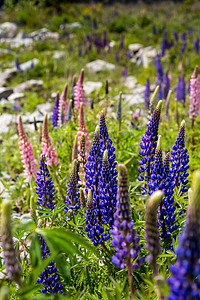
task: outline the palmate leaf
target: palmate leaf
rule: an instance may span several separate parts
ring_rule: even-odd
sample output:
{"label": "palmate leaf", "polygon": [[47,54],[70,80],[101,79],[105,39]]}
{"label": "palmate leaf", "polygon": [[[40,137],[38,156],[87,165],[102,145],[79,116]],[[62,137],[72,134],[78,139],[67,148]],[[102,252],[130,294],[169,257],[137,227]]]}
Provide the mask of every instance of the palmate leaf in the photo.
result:
{"label": "palmate leaf", "polygon": [[[38,233],[45,239],[51,251],[58,251],[62,253],[64,253],[74,256],[72,255],[76,254],[87,259],[79,249],[77,245],[84,246],[83,247],[97,255],[97,252],[95,248],[84,239],[84,238],[77,234],[71,231],[67,231],[60,229],[55,229],[57,228],[51,229],[41,229],[37,228],[36,231]],[[78,244],[76,245],[74,243]]]}

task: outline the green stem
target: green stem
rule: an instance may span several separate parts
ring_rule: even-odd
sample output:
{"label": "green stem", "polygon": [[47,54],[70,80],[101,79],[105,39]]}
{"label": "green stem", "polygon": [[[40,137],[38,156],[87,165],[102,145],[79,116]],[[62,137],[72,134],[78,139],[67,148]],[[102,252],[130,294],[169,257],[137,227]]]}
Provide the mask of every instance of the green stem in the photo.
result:
{"label": "green stem", "polygon": [[65,202],[66,199],[65,198],[62,188],[60,184],[60,182],[56,173],[56,170],[53,162],[51,169],[53,175],[56,181],[59,191],[60,194],[64,202]]}

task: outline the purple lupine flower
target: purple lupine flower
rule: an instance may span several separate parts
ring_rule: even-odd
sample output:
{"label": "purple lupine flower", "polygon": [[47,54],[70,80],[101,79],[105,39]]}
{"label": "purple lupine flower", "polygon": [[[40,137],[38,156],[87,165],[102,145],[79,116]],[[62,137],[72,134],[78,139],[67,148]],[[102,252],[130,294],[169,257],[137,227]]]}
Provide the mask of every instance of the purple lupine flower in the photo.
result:
{"label": "purple lupine flower", "polygon": [[[44,286],[42,290],[41,291],[42,294],[63,294],[63,287],[61,283],[58,281],[60,281],[60,277],[57,273],[57,269],[55,266],[54,261],[52,261],[48,266],[42,273],[37,281],[37,283],[42,283]],[[39,238],[41,246],[40,246],[42,253],[42,258],[43,260],[50,256],[50,251],[43,238],[40,236]]]}
{"label": "purple lupine flower", "polygon": [[103,47],[106,47],[107,43],[107,34],[104,30],[103,37]]}
{"label": "purple lupine flower", "polygon": [[159,101],[159,102],[153,114],[146,130],[145,133],[142,138],[142,142],[140,144],[141,149],[139,153],[142,157],[140,161],[139,160],[140,167],[138,170],[140,174],[138,178],[139,182],[145,180],[147,187],[149,182],[151,173],[151,168],[154,157],[156,147],[158,138],[158,129],[160,118],[161,109],[162,105],[162,101]]}
{"label": "purple lupine flower", "polygon": [[11,201],[7,200],[2,201],[1,210],[1,238],[2,256],[2,260],[4,263],[6,274],[9,280],[14,281],[20,286],[21,284],[21,280],[22,272],[21,267],[18,260],[16,251],[14,245],[12,233],[11,220],[11,212],[12,208]]}
{"label": "purple lupine flower", "polygon": [[184,53],[187,46],[187,42],[186,33],[183,32],[181,36],[182,44],[181,51],[182,55]]}
{"label": "purple lupine flower", "polygon": [[194,125],[195,120],[199,113],[200,99],[200,83],[198,75],[198,70],[197,66],[196,66],[190,80],[190,101],[189,114],[190,118],[192,121],[192,128]]}
{"label": "purple lupine flower", "polygon": [[59,93],[57,92],[55,99],[55,103],[53,108],[52,121],[52,127],[55,128],[58,124],[59,107]]}
{"label": "purple lupine flower", "polygon": [[130,59],[132,58],[132,53],[133,52],[129,51],[127,53],[127,58]]}
{"label": "purple lupine flower", "polygon": [[45,161],[45,155],[43,155],[42,154],[39,168],[40,170],[41,171],[37,172],[36,185],[36,193],[38,194],[37,201],[37,205],[38,203],[40,209],[42,209],[44,207],[49,209],[53,211],[54,207],[53,201],[55,197],[54,198],[54,193],[55,191],[53,182],[46,164]]}
{"label": "purple lupine flower", "polygon": [[155,25],[152,26],[152,31],[153,35],[157,35],[157,30]]}
{"label": "purple lupine flower", "polygon": [[157,94],[157,98],[158,100],[162,100],[163,98],[163,94],[162,79],[160,77],[159,73],[157,73],[156,86],[160,86],[159,87]]}
{"label": "purple lupine flower", "polygon": [[170,89],[170,81],[168,73],[168,72],[167,70],[164,76],[163,83],[163,97],[166,101],[168,93]]}
{"label": "purple lupine flower", "polygon": [[149,78],[147,78],[145,86],[144,97],[144,107],[147,109],[149,109],[150,101],[150,83]]}
{"label": "purple lupine flower", "polygon": [[170,266],[171,275],[168,281],[170,289],[170,293],[167,300],[197,299],[200,299],[199,281],[200,267],[200,224],[199,220],[200,210],[200,172],[196,171],[193,177],[191,198],[189,204],[187,212],[187,217],[185,226],[179,238],[179,242],[178,247],[176,251],[177,260],[175,264]]}
{"label": "purple lupine flower", "polygon": [[157,73],[157,76],[162,82],[163,78],[163,70],[161,62],[159,56],[157,56],[157,58],[155,60],[155,65]]}
{"label": "purple lupine flower", "polygon": [[160,191],[155,191],[151,196],[147,203],[146,207],[145,226],[145,231],[146,249],[148,250],[149,254],[147,258],[147,261],[152,265],[154,277],[158,275],[157,258],[161,251],[160,244],[159,232],[157,224],[157,213],[159,204],[164,194]]}
{"label": "purple lupine flower", "polygon": [[161,45],[161,56],[163,57],[165,54],[165,52],[167,48],[167,42],[168,44],[166,33],[164,33],[164,34]]}
{"label": "purple lupine flower", "polygon": [[98,29],[98,26],[96,18],[94,18],[93,21],[93,26],[94,30]]}
{"label": "purple lupine flower", "polygon": [[128,172],[124,164],[119,164],[118,167],[119,175],[117,197],[117,209],[114,215],[114,224],[113,229],[110,230],[113,238],[111,242],[112,246],[116,249],[116,255],[112,257],[112,261],[114,265],[122,269],[126,268],[131,269],[131,275],[133,270],[140,268],[142,263],[144,262],[144,258],[141,258],[140,253],[139,239],[136,234],[136,232],[133,228],[133,222],[131,216],[130,204],[129,195]]}
{"label": "purple lupine flower", "polygon": [[104,229],[105,228],[101,225],[101,221],[97,218],[97,213],[94,207],[94,203],[91,190],[88,190],[88,195],[86,211],[86,220],[85,224],[86,224],[85,230],[89,239],[91,239],[94,245],[95,246],[99,246],[97,245],[102,244],[102,240],[107,239],[109,238],[110,237],[108,234],[108,238],[107,237],[104,233],[103,235]]}
{"label": "purple lupine flower", "polygon": [[199,52],[199,38],[197,38],[195,42],[194,40],[194,48],[197,55]]}
{"label": "purple lupine flower", "polygon": [[127,76],[127,68],[125,67],[122,72],[122,75],[125,79]]}
{"label": "purple lupine flower", "polygon": [[17,57],[15,63],[16,69],[20,72],[22,72],[22,70],[20,66],[19,60]]}
{"label": "purple lupine flower", "polygon": [[173,33],[175,41],[178,42],[179,38],[178,33],[174,31]]}
{"label": "purple lupine flower", "polygon": [[165,158],[164,162],[163,162],[161,142],[161,136],[159,136],[156,149],[150,177],[149,184],[149,192],[150,196],[153,192],[160,190],[164,193],[164,197],[160,204],[158,215],[158,223],[160,226],[161,230],[160,234],[166,244],[166,239],[168,238],[171,247],[172,249],[171,241],[170,237],[173,236],[174,232],[177,228],[175,221],[175,214],[174,212],[175,210],[173,193],[174,191],[174,187],[171,183],[172,179],[169,175],[169,158],[170,154],[168,152]]}
{"label": "purple lupine flower", "polygon": [[72,114],[72,105],[73,101],[71,100],[70,99],[67,112],[66,121],[67,122],[71,122]]}
{"label": "purple lupine flower", "polygon": [[80,194],[79,187],[80,189],[79,180],[78,169],[79,167],[76,159],[73,160],[73,161],[71,173],[70,178],[68,185],[66,200],[66,206],[64,209],[65,213],[68,213],[72,211],[72,212],[76,214],[78,211],[80,207]]}
{"label": "purple lupine flower", "polygon": [[176,89],[176,97],[177,101],[182,102],[180,103],[185,103],[186,97],[186,88],[185,84],[184,73],[183,75],[178,77],[178,81]]}
{"label": "purple lupine flower", "polygon": [[100,196],[99,203],[101,211],[102,220],[102,224],[109,224],[109,226],[112,226],[114,221],[113,218],[116,206],[117,186],[117,178],[116,180],[117,172],[116,167],[117,163],[116,162],[111,166],[109,162],[108,152],[106,149],[104,152],[101,172],[99,180],[98,188],[97,192],[98,192]]}
{"label": "purple lupine flower", "polygon": [[119,61],[119,53],[117,52],[115,56],[115,61],[118,65]]}
{"label": "purple lupine flower", "polygon": [[173,147],[172,148],[170,160],[171,162],[171,166],[169,172],[171,179],[171,186],[176,187],[182,197],[188,190],[187,185],[188,181],[187,178],[189,175],[187,171],[189,168],[189,164],[188,166],[189,161],[189,157],[187,149],[185,147],[185,121],[183,120],[180,126],[179,132],[177,138]]}
{"label": "purple lupine flower", "polygon": [[124,48],[124,36],[122,36],[120,42],[119,48],[122,49]]}
{"label": "purple lupine flower", "polygon": [[82,55],[82,50],[80,46],[79,45],[78,52],[78,56],[81,57]]}
{"label": "purple lupine flower", "polygon": [[[97,192],[99,181],[100,174],[102,166],[102,160],[103,154],[101,150],[99,130],[99,126],[97,126],[95,132],[90,152],[89,151],[88,162],[86,165],[86,173],[85,177],[86,181],[86,190],[89,198],[89,191],[91,192],[90,203],[86,211],[86,215],[87,225],[85,229],[89,238],[90,238],[95,246],[102,243],[102,239],[104,240],[107,236],[103,235],[104,229],[101,222],[101,214],[99,202],[99,195]],[[97,231],[97,234],[93,235],[93,231]],[[91,227],[89,224],[91,221]]]}
{"label": "purple lupine flower", "polygon": [[[54,196],[55,191],[53,182],[46,164],[44,155],[42,154],[40,164],[40,172],[37,172],[36,187],[36,192],[38,195],[37,199],[37,203],[40,209],[47,208],[53,211],[54,207],[53,201],[55,197]],[[43,283],[44,287],[41,291],[41,293],[46,294],[52,294],[63,293],[63,287],[60,282],[60,278],[57,273],[57,269],[54,264],[53,260],[48,266],[42,273],[36,283]],[[43,238],[40,236],[39,238],[41,246],[42,256],[42,260],[50,256],[50,251]]]}

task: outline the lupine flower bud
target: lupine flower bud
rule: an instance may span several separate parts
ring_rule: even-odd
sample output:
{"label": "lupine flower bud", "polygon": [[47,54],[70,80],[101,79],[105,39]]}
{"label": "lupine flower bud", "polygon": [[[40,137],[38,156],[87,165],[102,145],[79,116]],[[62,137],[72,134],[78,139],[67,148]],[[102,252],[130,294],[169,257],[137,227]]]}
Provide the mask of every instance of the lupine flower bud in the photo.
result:
{"label": "lupine flower bud", "polygon": [[79,165],[79,173],[80,177],[83,177],[86,171],[86,166],[87,160],[86,156],[85,141],[86,143],[85,139],[85,135],[86,134],[82,133],[80,143],[80,148],[78,157]]}
{"label": "lupine flower bud", "polygon": [[19,263],[14,245],[12,233],[11,222],[11,204],[8,200],[4,200],[2,203],[1,227],[1,243],[2,249],[3,259],[5,266],[6,273],[9,280],[14,281],[19,285],[21,285],[21,281],[20,278],[22,274],[22,271]]}
{"label": "lupine flower bud", "polygon": [[199,113],[200,97],[200,83],[198,75],[198,70],[197,65],[194,70],[193,74],[190,80],[190,105],[189,112],[190,118],[192,121],[193,126],[194,124],[194,122]]}
{"label": "lupine flower bud", "polygon": [[196,171],[193,178],[191,200],[188,207],[187,213],[187,217],[185,226],[179,238],[179,244],[176,250],[177,259],[176,264],[170,267],[171,272],[171,276],[168,281],[170,288],[170,294],[168,297],[169,300],[194,299],[200,299],[199,281],[200,267],[200,221],[199,217],[200,213],[200,172]]}
{"label": "lupine flower bud", "polygon": [[54,208],[53,199],[54,201],[54,193],[55,191],[53,182],[46,164],[45,161],[45,156],[43,155],[41,156],[40,167],[39,166],[40,171],[38,173],[37,171],[36,188],[36,192],[38,195],[38,199],[37,203],[41,209],[44,207],[53,210]]}
{"label": "lupine flower bud", "polygon": [[18,125],[19,141],[19,146],[23,164],[24,170],[28,181],[31,181],[32,178],[35,177],[37,171],[36,167],[35,160],[33,153],[33,149],[31,143],[30,143],[26,134],[24,130],[22,120],[20,115],[19,118]]}
{"label": "lupine flower bud", "polygon": [[10,298],[9,291],[9,287],[7,286],[2,286],[0,289],[0,299],[3,300],[9,300]]}
{"label": "lupine flower bud", "polygon": [[86,202],[85,198],[84,191],[81,187],[80,190],[80,203],[82,208],[85,208],[86,206]]}
{"label": "lupine flower bud", "polygon": [[144,259],[140,257],[140,252],[139,239],[136,235],[136,233],[133,227],[133,222],[131,218],[130,204],[129,199],[129,195],[128,172],[125,165],[119,164],[118,166],[119,176],[117,198],[117,207],[116,211],[114,215],[114,226],[110,231],[114,239],[111,242],[112,246],[116,249],[116,255],[112,257],[113,264],[122,269],[127,268],[131,266],[132,270],[139,269],[144,260]]}
{"label": "lupine flower bud", "polygon": [[78,136],[76,135],[73,146],[72,155],[72,162],[76,159],[77,161],[78,157]]}
{"label": "lupine flower bud", "polygon": [[157,217],[158,207],[161,200],[164,194],[160,191],[155,191],[151,196],[148,202],[147,203],[146,209],[145,226],[145,233],[146,233],[145,237],[146,241],[146,248],[149,252],[149,254],[147,258],[148,262],[152,264],[154,275],[154,276],[157,275],[157,262],[156,264],[157,256],[161,253],[160,244],[159,230],[157,224]]}
{"label": "lupine flower bud", "polygon": [[72,103],[73,103],[71,99],[69,102],[69,104],[67,114],[66,120],[67,122],[71,122],[72,114]]}
{"label": "lupine flower bud", "polygon": [[[66,117],[68,109],[67,95],[68,85],[66,84],[60,98],[58,110],[58,125],[62,126],[63,123],[64,125]],[[63,118],[64,122],[64,123],[62,121]]]}
{"label": "lupine flower bud", "polygon": [[85,106],[85,102],[86,102],[83,86],[84,73],[84,69],[82,69],[79,77],[79,80],[78,80],[74,90],[74,102],[76,110],[78,111],[80,107],[80,103],[83,103],[83,106]]}
{"label": "lupine flower bud", "polygon": [[[154,156],[157,142],[158,138],[158,129],[160,118],[161,109],[162,105],[162,101],[159,101],[159,102],[153,114],[149,123],[146,131],[142,138],[142,142],[140,143],[141,149],[139,153],[142,157],[140,161],[139,160],[140,168],[137,170],[142,174],[138,177],[138,180],[143,181],[144,179],[148,186],[148,184],[150,179],[151,171],[151,166],[154,159]],[[143,177],[142,173],[145,173]]]}
{"label": "lupine flower bud", "polygon": [[122,96],[122,92],[120,92],[119,101],[118,99],[117,107],[116,120],[121,121],[121,106]]}
{"label": "lupine flower bud", "polygon": [[59,92],[57,92],[55,100],[55,103],[53,108],[52,121],[52,127],[55,128],[58,124],[59,108],[59,101],[60,103],[59,98]]}
{"label": "lupine flower bud", "polygon": [[47,114],[46,114],[43,122],[42,133],[42,149],[43,153],[46,157],[47,161],[47,165],[52,166],[52,163],[56,164],[60,164],[59,163],[57,159],[57,155],[55,149],[52,144],[49,134],[48,127]]}
{"label": "lupine flower bud", "polygon": [[150,111],[150,115],[152,115],[155,109],[155,108],[157,101],[157,96],[159,88],[159,86],[156,86],[156,87],[150,100],[150,107],[149,105]]}
{"label": "lupine flower bud", "polygon": [[80,103],[79,116],[79,125],[77,134],[78,136],[78,142],[79,150],[80,152],[80,147],[81,137],[83,133],[85,136],[85,141],[86,155],[87,157],[87,153],[90,149],[90,140],[89,135],[87,129],[85,125],[84,114],[84,108],[83,103]]}
{"label": "lupine flower bud", "polygon": [[68,185],[68,187],[66,199],[66,206],[64,209],[65,213],[69,213],[67,212],[72,211],[76,214],[80,207],[80,194],[79,190],[80,186],[78,183],[79,180],[78,175],[78,169],[77,171],[78,165],[76,158],[73,162],[72,167],[70,178]]}

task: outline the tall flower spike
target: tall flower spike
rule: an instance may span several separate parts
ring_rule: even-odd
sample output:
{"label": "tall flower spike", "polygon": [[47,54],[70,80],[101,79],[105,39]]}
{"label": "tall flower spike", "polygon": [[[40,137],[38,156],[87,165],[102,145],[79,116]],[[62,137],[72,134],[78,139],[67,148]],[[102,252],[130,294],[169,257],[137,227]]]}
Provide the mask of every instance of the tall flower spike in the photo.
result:
{"label": "tall flower spike", "polygon": [[117,207],[116,211],[114,215],[114,225],[112,230],[110,230],[113,237],[111,243],[117,252],[115,256],[112,257],[113,264],[122,269],[126,268],[131,269],[131,275],[133,270],[140,268],[141,264],[143,263],[144,259],[140,257],[140,252],[139,239],[136,235],[136,231],[133,228],[133,222],[131,218],[130,204],[129,199],[129,195],[128,172],[124,164],[119,164],[118,166],[119,176],[117,198]]}
{"label": "tall flower spike", "polygon": [[177,101],[182,102],[180,103],[185,103],[186,97],[186,87],[185,82],[184,75],[180,76],[179,76],[177,85],[176,90],[176,97]]}
{"label": "tall flower spike", "polygon": [[32,178],[35,177],[37,171],[36,167],[35,160],[33,153],[33,149],[31,143],[30,143],[26,134],[24,130],[22,121],[21,116],[19,116],[18,125],[19,140],[19,144],[20,152],[22,160],[25,173],[28,181],[31,181]]}
{"label": "tall flower spike", "polygon": [[163,85],[163,97],[166,101],[167,97],[170,87],[170,81],[168,71],[167,71],[164,76]]}
{"label": "tall flower spike", "polygon": [[39,205],[40,209],[45,208],[52,210],[54,209],[54,206],[53,201],[55,197],[54,198],[54,193],[55,191],[53,182],[46,164],[45,161],[45,156],[43,155],[41,156],[40,167],[39,166],[40,171],[38,173],[37,171],[36,188],[36,193],[38,194],[38,198],[37,204]]}
{"label": "tall flower spike", "polygon": [[72,162],[76,159],[77,161],[78,157],[78,136],[76,135],[73,146],[72,153]]}
{"label": "tall flower spike", "polygon": [[[66,119],[68,108],[67,95],[68,85],[66,84],[60,98],[58,110],[58,125],[62,126],[63,124],[62,119],[64,120],[64,124]],[[63,119],[62,117],[63,114]]]}
{"label": "tall flower spike", "polygon": [[192,121],[192,126],[194,126],[194,124],[195,120],[199,113],[200,97],[200,83],[198,75],[198,70],[197,66],[196,66],[190,80],[190,101],[189,114],[190,118]]}
{"label": "tall flower spike", "polygon": [[116,120],[118,120],[120,123],[121,119],[121,106],[122,96],[122,92],[120,92],[119,100],[118,101],[117,105]]}
{"label": "tall flower spike", "polygon": [[100,224],[100,223],[97,219],[96,212],[94,207],[94,203],[93,199],[92,192],[90,189],[88,192],[87,206],[86,211],[86,220],[85,224],[86,224],[85,230],[89,239],[91,239],[95,247],[102,243],[101,238],[101,234],[103,234],[104,230],[104,229]]}
{"label": "tall flower spike", "polygon": [[72,85],[70,96],[70,100],[72,101],[72,110],[74,107],[74,91],[76,84],[76,76],[73,76]]}
{"label": "tall flower spike", "polygon": [[150,83],[149,78],[147,78],[145,86],[144,97],[144,108],[149,109],[150,103]]}
{"label": "tall flower spike", "polygon": [[159,102],[153,114],[149,123],[146,131],[142,138],[142,142],[140,143],[141,149],[139,153],[142,157],[140,161],[139,160],[140,168],[137,170],[141,173],[137,179],[141,181],[145,180],[147,187],[150,179],[152,162],[153,162],[154,158],[155,151],[158,138],[158,130],[160,118],[161,109],[162,105],[162,101],[159,101]]}
{"label": "tall flower spike", "polygon": [[157,217],[158,207],[161,200],[164,194],[160,191],[155,191],[151,196],[147,203],[146,209],[145,224],[145,230],[146,236],[145,234],[146,244],[146,248],[149,252],[149,254],[147,258],[148,262],[152,264],[152,265],[154,276],[157,276],[158,272],[157,267],[157,257],[160,253],[161,252],[160,243],[159,232],[157,224]]}
{"label": "tall flower spike", "polygon": [[185,147],[185,121],[183,120],[181,124],[177,138],[175,142],[175,144],[172,148],[171,155],[170,161],[171,159],[170,175],[172,180],[171,184],[174,188],[176,187],[179,192],[181,196],[185,194],[188,190],[187,186],[186,186],[188,182],[187,178],[189,174],[188,174],[187,170],[189,169],[189,164],[188,166],[189,160],[189,156]]}
{"label": "tall flower spike", "polygon": [[70,100],[68,108],[66,120],[67,122],[71,122],[72,114],[72,104],[73,104],[72,100]]}
{"label": "tall flower spike", "polygon": [[85,208],[86,206],[86,201],[84,193],[84,191],[81,187],[80,190],[80,203],[82,208]]}
{"label": "tall flower spike", "polygon": [[165,115],[168,119],[169,117],[169,107],[172,91],[173,90],[169,90],[167,98],[165,104]]}
{"label": "tall flower spike", "polygon": [[52,121],[52,126],[53,128],[57,127],[58,123],[59,113],[59,102],[60,104],[59,97],[59,92],[57,92],[55,100],[55,103],[53,108]]}
{"label": "tall flower spike", "polygon": [[59,164],[58,160],[57,159],[57,155],[55,149],[52,144],[49,134],[48,127],[47,114],[46,114],[43,122],[42,133],[42,151],[43,153],[46,157],[47,161],[47,165],[52,166],[53,162],[55,164]]}
{"label": "tall flower spike", "polygon": [[170,289],[170,294],[167,299],[170,300],[195,299],[200,299],[200,290],[199,288],[200,284],[200,280],[199,276],[200,272],[200,221],[199,217],[200,213],[200,172],[196,171],[193,178],[191,200],[188,207],[186,223],[182,233],[179,238],[179,244],[176,250],[177,260],[174,265],[170,267],[171,272],[171,276],[168,280],[169,285]]}
{"label": "tall flower spike", "polygon": [[[85,134],[83,133],[82,132],[80,144],[80,148],[79,152],[78,159],[80,165],[79,166],[79,175],[81,178],[84,177],[86,170],[86,165],[87,161],[85,145]],[[84,178],[83,181],[81,182],[84,182]]]}
{"label": "tall flower spike", "polygon": [[68,185],[68,187],[66,199],[66,206],[64,209],[65,213],[70,213],[68,212],[72,211],[75,213],[77,213],[80,207],[80,194],[79,190],[80,186],[78,183],[78,172],[77,168],[78,168],[77,160],[76,159],[73,161],[72,168],[70,178]]}
{"label": "tall flower spike", "polygon": [[11,222],[11,205],[10,201],[6,200],[5,199],[2,203],[1,225],[1,242],[3,261],[4,261],[6,273],[9,280],[14,281],[19,285],[21,285],[21,279],[22,271],[19,263],[14,245],[12,233]]}
{"label": "tall flower spike", "polygon": [[85,106],[85,102],[86,102],[83,86],[84,73],[84,69],[82,69],[80,74],[79,78],[75,87],[74,94],[74,104],[77,111],[78,111],[80,107],[80,103],[83,103],[83,106]]}
{"label": "tall flower spike", "polygon": [[[101,172],[99,180],[98,191],[100,199],[99,203],[100,205],[101,212],[102,218],[102,223],[107,224],[109,224],[109,226],[112,226],[114,221],[113,216],[114,218],[114,214],[116,207],[117,185],[117,180],[116,178],[117,174],[116,165],[116,161],[113,167],[109,165],[108,155],[108,151],[106,149],[104,152],[102,166]],[[110,168],[114,168],[113,170]]]}
{"label": "tall flower spike", "polygon": [[86,152],[86,156],[87,158],[87,153],[90,149],[90,140],[89,135],[87,129],[85,125],[84,114],[84,108],[83,103],[80,103],[79,116],[79,125],[77,134],[78,136],[78,142],[79,150],[80,152],[80,147],[81,137],[83,133],[85,136],[85,144]]}

